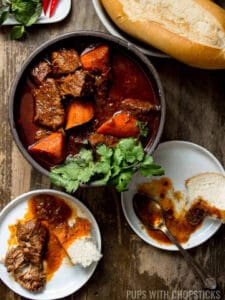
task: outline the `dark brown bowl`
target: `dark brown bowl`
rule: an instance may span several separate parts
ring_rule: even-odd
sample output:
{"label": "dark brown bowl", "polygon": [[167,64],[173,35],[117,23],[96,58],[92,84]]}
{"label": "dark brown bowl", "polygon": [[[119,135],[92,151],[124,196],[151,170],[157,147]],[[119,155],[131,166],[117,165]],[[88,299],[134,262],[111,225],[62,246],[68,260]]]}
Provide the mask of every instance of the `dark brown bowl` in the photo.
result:
{"label": "dark brown bowl", "polygon": [[136,48],[129,43],[105,33],[90,31],[77,31],[79,32],[74,32],[63,34],[51,40],[46,42],[36,49],[26,60],[17,75],[12,85],[9,100],[9,120],[12,134],[19,149],[25,158],[30,162],[32,166],[43,174],[48,176],[49,171],[40,165],[29,153],[21,141],[16,122],[16,114],[18,107],[18,102],[17,100],[21,92],[21,88],[23,85],[26,77],[32,65],[43,57],[47,52],[64,47],[73,47],[77,49],[84,49],[87,45],[107,42],[107,44],[117,50],[121,51],[127,55],[139,65],[150,79],[155,93],[159,100],[161,108],[161,112],[159,125],[154,137],[149,140],[145,148],[146,152],[151,153],[153,152],[159,142],[163,130],[165,119],[165,113],[166,107],[164,94],[160,78],[156,70],[147,57],[146,57]]}

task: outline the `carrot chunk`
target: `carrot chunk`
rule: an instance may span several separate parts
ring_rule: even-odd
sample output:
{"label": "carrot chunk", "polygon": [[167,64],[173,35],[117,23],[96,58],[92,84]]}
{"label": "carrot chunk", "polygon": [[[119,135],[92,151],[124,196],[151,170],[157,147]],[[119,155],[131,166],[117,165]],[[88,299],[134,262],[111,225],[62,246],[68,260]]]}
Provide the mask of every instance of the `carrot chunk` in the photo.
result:
{"label": "carrot chunk", "polygon": [[94,115],[94,107],[92,102],[90,101],[85,101],[77,100],[75,101],[70,103],[68,107],[67,116],[66,127],[64,128],[69,129],[86,123],[92,119]]}
{"label": "carrot chunk", "polygon": [[131,116],[127,113],[125,113],[121,112],[116,114],[111,118],[101,125],[97,130],[98,133],[107,134],[118,137],[134,137],[138,136],[139,133],[139,129],[137,125],[137,120]]}
{"label": "carrot chunk", "polygon": [[41,139],[37,142],[29,147],[29,152],[36,156],[39,160],[44,161],[50,164],[53,163],[57,163],[61,162],[64,158],[64,135],[60,132],[55,132],[49,135],[48,135]]}
{"label": "carrot chunk", "polygon": [[80,57],[83,69],[90,71],[92,71],[96,70],[101,72],[105,72],[108,70],[109,66],[109,47],[105,45],[101,45],[83,54],[81,54],[81,57]]}

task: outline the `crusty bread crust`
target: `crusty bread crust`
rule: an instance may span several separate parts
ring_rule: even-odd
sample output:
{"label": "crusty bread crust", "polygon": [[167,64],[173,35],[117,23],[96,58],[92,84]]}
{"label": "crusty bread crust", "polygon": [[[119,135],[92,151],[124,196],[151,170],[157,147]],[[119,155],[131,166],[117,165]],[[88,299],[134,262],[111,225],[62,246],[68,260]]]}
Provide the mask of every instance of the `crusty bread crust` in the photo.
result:
{"label": "crusty bread crust", "polygon": [[[195,42],[189,39],[170,31],[157,22],[140,20],[140,21],[131,20],[126,14],[123,9],[123,7],[119,0],[101,0],[104,7],[111,18],[118,26],[122,30],[138,39],[155,47],[175,58],[180,61],[192,66],[207,69],[225,69],[225,49],[213,47]],[[225,11],[210,0],[194,0],[212,15],[215,17],[225,31]]]}

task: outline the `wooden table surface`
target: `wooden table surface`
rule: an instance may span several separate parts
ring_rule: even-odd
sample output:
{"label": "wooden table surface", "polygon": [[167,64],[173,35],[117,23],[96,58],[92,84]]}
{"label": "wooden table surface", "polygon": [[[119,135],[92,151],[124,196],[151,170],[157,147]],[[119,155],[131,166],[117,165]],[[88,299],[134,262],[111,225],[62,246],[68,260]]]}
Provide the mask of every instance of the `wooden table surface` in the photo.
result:
{"label": "wooden table surface", "polygon": [[[98,188],[80,189],[76,194],[91,210],[94,214],[100,227],[102,236],[104,257],[99,264],[93,276],[86,285],[73,295],[65,299],[85,299],[89,300],[96,299],[119,299],[219,299],[205,293],[201,293],[201,286],[192,273],[179,253],[163,251],[152,247],[143,242],[131,229],[125,220],[121,209],[120,195],[108,187]],[[151,59],[161,78],[165,92],[167,104],[167,113],[165,127],[162,140],[183,140],[193,142],[205,147],[210,151],[225,165],[225,71],[208,71],[191,68],[171,59]],[[93,9],[92,1],[88,0],[73,1],[72,10],[69,16],[61,23],[49,25],[38,25],[29,30],[29,37],[23,41],[13,41],[9,39],[8,28],[0,29],[0,173],[0,204],[2,208],[15,197],[31,189],[44,188],[50,187],[50,180],[33,169],[20,153],[11,136],[8,120],[8,96],[12,82],[24,61],[34,49],[44,42],[62,33],[85,29],[90,30],[105,31]],[[197,260],[216,277],[222,294],[225,292],[225,226],[222,226],[213,237],[202,245],[189,251],[193,257]],[[22,298],[15,294],[0,281],[0,300],[17,300]],[[220,299],[225,299],[223,295]]]}

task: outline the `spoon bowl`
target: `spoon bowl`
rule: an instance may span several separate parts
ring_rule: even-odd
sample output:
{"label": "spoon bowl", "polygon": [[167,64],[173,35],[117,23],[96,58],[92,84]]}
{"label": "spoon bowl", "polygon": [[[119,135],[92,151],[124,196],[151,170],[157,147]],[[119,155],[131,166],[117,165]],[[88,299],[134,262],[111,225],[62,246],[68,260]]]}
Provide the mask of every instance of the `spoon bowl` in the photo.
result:
{"label": "spoon bowl", "polygon": [[[135,212],[138,217],[146,227],[147,227],[154,230],[161,230],[162,226],[165,226],[165,220],[162,207],[161,205],[155,196],[153,196],[149,197],[149,196],[142,193],[136,193],[133,199],[133,205]],[[150,203],[149,199],[151,199]]]}

